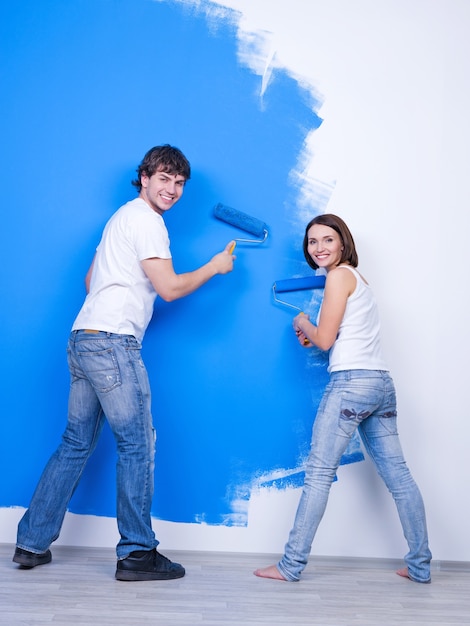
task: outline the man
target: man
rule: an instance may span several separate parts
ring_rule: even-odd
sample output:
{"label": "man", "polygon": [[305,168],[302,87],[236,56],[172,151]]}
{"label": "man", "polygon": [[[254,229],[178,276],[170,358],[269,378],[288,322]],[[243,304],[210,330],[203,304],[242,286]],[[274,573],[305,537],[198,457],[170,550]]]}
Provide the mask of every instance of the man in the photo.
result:
{"label": "man", "polygon": [[95,447],[105,420],[109,423],[117,444],[117,518],[120,540],[116,549],[118,559],[116,573],[117,580],[158,580],[184,577],[185,571],[181,564],[173,563],[156,550],[158,543],[151,526],[151,507],[154,484],[155,434],[152,421],[149,380],[141,356],[141,342],[152,315],[154,302],[157,295],[168,301],[184,297],[200,287],[216,275],[232,272],[234,257],[230,251],[233,242],[208,262],[192,272],[176,274],[173,267],[168,235],[162,216],[182,197],[186,181],[190,178],[190,164],[180,150],[167,144],[149,149],[137,171],[139,177],[132,183],[139,191],[139,197],[122,206],[109,220],[86,278],[87,297],[73,325],[67,349],[71,381],[67,425],[60,445],[49,461],[41,477],[28,509],[19,523],[16,549],[13,561],[28,569],[51,561],[50,544],[58,538],[68,504],[89,458]]}

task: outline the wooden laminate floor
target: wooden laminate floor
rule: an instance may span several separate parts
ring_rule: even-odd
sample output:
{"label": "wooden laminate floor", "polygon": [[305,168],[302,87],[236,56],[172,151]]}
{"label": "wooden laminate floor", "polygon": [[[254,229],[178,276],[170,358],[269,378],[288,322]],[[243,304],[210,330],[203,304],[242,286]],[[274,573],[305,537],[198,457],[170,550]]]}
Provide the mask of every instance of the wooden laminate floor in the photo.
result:
{"label": "wooden laminate floor", "polygon": [[21,569],[11,561],[15,546],[0,543],[0,623],[5,626],[30,625],[88,625],[99,626],[124,624],[134,626],[151,624],[162,626],[252,626],[256,625],[387,626],[470,625],[470,569],[466,563],[433,563],[433,582],[429,585],[418,584],[399,577],[394,572],[401,562],[367,559],[333,559],[312,557],[301,581],[292,583],[260,579],[251,574],[256,567],[269,565],[277,559],[269,555],[161,551],[168,557],[183,564],[187,572],[184,578],[172,581],[144,582],[123,582],[114,580],[115,564],[114,549],[105,549],[52,546],[53,562],[30,570]]}

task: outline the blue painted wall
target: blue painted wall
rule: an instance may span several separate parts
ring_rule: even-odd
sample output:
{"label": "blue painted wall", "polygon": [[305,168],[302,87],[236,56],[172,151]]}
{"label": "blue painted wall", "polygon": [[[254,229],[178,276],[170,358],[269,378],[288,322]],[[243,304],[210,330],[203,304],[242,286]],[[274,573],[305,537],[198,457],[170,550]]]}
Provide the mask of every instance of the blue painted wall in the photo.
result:
{"label": "blue painted wall", "polygon": [[[143,353],[152,383],[154,417],[157,430],[156,489],[153,514],[162,519],[180,522],[203,521],[214,524],[246,524],[246,510],[235,501],[247,501],[251,487],[275,470],[297,470],[307,450],[314,411],[326,379],[324,354],[314,353],[307,359],[290,332],[291,312],[271,302],[271,283],[307,271],[300,249],[302,235],[290,220],[298,196],[288,181],[308,131],[319,126],[315,102],[291,77],[279,71],[260,102],[261,79],[236,62],[235,22],[227,18],[215,29],[209,29],[204,15],[181,9],[181,5],[143,0],[82,0],[75,2],[25,0],[20,3],[2,3],[0,10],[1,83],[2,271],[3,301],[2,314],[3,344],[0,375],[2,394],[0,506],[26,506],[43,466],[59,442],[66,418],[68,387],[65,347],[69,330],[85,295],[83,280],[105,222],[120,205],[135,195],[130,182],[146,149],[166,141],[180,147],[192,162],[193,176],[181,201],[167,218],[176,271],[189,271],[221,249],[238,232],[211,217],[212,206],[219,201],[266,221],[271,233],[263,246],[238,246],[236,268],[230,276],[218,277],[194,295],[169,305],[159,301],[145,339]],[[111,516],[115,514],[114,443],[107,428],[71,502],[72,512]],[[319,294],[312,294],[312,309],[318,308]],[[302,294],[302,306],[309,306],[310,294]]]}

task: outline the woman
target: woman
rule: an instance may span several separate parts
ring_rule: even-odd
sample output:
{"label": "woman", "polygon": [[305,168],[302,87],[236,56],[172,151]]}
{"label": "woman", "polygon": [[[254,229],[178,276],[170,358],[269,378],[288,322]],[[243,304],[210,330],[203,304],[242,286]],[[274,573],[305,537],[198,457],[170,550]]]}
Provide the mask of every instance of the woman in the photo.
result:
{"label": "woman", "polygon": [[302,313],[294,318],[293,325],[299,344],[307,347],[313,344],[323,350],[330,350],[328,371],[330,378],[318,410],[313,429],[311,447],[305,471],[305,481],[294,524],[283,556],[278,564],[257,570],[253,573],[260,577],[297,582],[307,562],[314,536],[325,511],[330,489],[342,456],[357,428],[366,450],[372,459],[379,474],[394,498],[409,550],[405,558],[406,567],[397,571],[399,575],[421,583],[430,583],[431,554],[429,550],[424,505],[420,492],[405,462],[398,437],[395,389],[381,352],[377,306],[369,285],[357,270],[358,258],[353,238],[347,226],[341,218],[330,213],[315,218],[307,225],[303,245],[305,258],[313,269],[323,268],[327,273],[324,296],[316,326]]}

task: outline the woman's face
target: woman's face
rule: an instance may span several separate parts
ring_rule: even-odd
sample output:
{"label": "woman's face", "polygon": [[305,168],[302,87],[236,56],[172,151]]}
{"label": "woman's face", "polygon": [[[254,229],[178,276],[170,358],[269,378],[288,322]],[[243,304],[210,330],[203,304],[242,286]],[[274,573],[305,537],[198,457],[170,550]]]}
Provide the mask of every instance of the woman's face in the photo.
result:
{"label": "woman's face", "polygon": [[314,224],[309,229],[307,235],[308,244],[307,249],[309,255],[318,267],[323,268],[327,271],[334,268],[340,263],[344,246],[339,235],[335,230],[328,226],[319,224]]}

